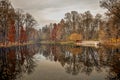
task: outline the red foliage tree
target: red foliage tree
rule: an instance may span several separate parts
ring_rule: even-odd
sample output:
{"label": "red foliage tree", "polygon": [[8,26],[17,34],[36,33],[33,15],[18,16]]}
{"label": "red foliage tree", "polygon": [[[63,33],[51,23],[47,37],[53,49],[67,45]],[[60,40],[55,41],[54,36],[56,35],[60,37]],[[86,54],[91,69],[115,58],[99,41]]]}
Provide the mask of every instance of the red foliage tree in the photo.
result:
{"label": "red foliage tree", "polygon": [[57,33],[58,27],[56,23],[55,22],[54,27],[52,31],[51,39],[55,41],[56,41]]}
{"label": "red foliage tree", "polygon": [[15,42],[15,32],[16,34],[14,23],[16,22],[12,21],[11,20],[8,32],[8,41],[13,42]]}
{"label": "red foliage tree", "polygon": [[56,41],[56,40],[60,40],[62,37],[64,33],[62,30],[64,26],[64,20],[62,19],[60,23],[56,24],[56,23],[52,26],[54,26],[51,33],[51,40]]}

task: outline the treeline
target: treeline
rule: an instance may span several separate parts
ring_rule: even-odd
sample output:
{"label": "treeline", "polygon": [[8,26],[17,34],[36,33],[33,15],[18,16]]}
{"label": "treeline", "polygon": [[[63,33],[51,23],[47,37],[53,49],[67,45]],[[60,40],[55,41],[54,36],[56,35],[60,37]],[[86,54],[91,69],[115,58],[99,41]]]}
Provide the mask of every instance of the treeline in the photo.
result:
{"label": "treeline", "polygon": [[4,44],[3,45],[11,43],[22,43],[26,42],[33,41],[37,40],[38,35],[38,31],[34,28],[37,24],[36,20],[35,20],[31,14],[27,13],[26,14],[23,10],[19,9],[14,9],[14,8],[11,4],[9,0],[0,0],[0,44]]}
{"label": "treeline", "polygon": [[[65,18],[60,21],[60,23],[56,24],[56,23],[48,25],[42,28],[41,35],[43,32],[44,36],[43,34],[43,39],[58,40],[67,40],[71,34],[75,33],[82,34],[84,40],[97,39],[98,39],[98,31],[100,26],[101,20],[101,16],[102,15],[98,14],[94,17],[90,12],[91,11],[86,11],[86,12],[82,14],[83,13],[79,13],[76,11],[72,11],[71,13],[67,13],[65,14]],[[48,36],[49,34],[49,38]]]}
{"label": "treeline", "polygon": [[98,40],[116,42],[120,41],[120,1],[118,0],[103,0],[101,1],[100,2],[100,6],[108,10],[105,14],[106,16],[104,17],[103,18],[101,14],[92,15],[90,11],[87,11],[83,13],[78,13],[77,11],[73,11],[66,13],[64,19],[63,19],[58,23],[52,23],[49,25],[47,25],[40,30],[39,33],[42,34],[41,39],[41,40],[64,41],[69,40],[70,35],[75,34],[73,33],[81,34],[83,40]]}

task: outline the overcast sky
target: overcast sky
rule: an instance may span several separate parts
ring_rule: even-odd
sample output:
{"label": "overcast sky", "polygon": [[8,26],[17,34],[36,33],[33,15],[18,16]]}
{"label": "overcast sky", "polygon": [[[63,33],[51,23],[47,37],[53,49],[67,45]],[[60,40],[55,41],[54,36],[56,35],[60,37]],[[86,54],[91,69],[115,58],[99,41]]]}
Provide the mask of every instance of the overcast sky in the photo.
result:
{"label": "overcast sky", "polygon": [[77,11],[81,13],[86,12],[84,11],[90,10],[93,15],[97,14],[95,13],[99,13],[103,14],[105,11],[105,10],[99,7],[99,0],[11,0],[12,3],[15,8],[19,8],[25,10],[23,11],[28,12],[34,16],[34,17],[38,22],[40,26],[41,27],[47,24],[51,23],[58,22],[63,18],[64,18],[64,15],[66,12]]}

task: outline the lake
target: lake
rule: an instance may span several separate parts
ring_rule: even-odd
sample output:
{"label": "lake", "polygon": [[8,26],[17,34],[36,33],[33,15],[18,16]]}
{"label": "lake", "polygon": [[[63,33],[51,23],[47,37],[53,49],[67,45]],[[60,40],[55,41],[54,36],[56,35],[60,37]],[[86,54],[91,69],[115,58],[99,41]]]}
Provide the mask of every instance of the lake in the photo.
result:
{"label": "lake", "polygon": [[51,45],[45,45],[37,44],[35,45],[30,45],[18,47],[2,48],[0,48],[0,80],[120,80],[120,48],[110,47],[105,46],[93,47],[85,47],[71,46]]}

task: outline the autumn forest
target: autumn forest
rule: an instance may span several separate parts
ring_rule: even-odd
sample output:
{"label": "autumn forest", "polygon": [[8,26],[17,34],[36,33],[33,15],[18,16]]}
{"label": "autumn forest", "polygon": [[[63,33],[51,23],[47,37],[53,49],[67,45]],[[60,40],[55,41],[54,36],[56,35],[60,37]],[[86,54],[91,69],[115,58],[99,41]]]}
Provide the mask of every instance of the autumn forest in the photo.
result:
{"label": "autumn forest", "polygon": [[27,13],[20,9],[15,9],[12,5],[9,0],[1,0],[0,3],[0,44],[1,46],[13,44],[38,42],[43,41],[52,41],[59,42],[64,41],[62,42],[71,41],[77,41],[85,40],[100,41],[101,43],[112,44],[116,43],[120,43],[120,2],[119,0],[104,0],[100,1],[100,7],[103,8],[107,9],[107,11],[104,16],[100,14],[92,15],[90,11],[87,11],[83,13],[79,13],[76,11],[67,12],[65,15],[65,17],[58,23],[50,23],[50,25],[47,25],[38,30],[34,28],[38,25],[37,22],[31,14]]}

